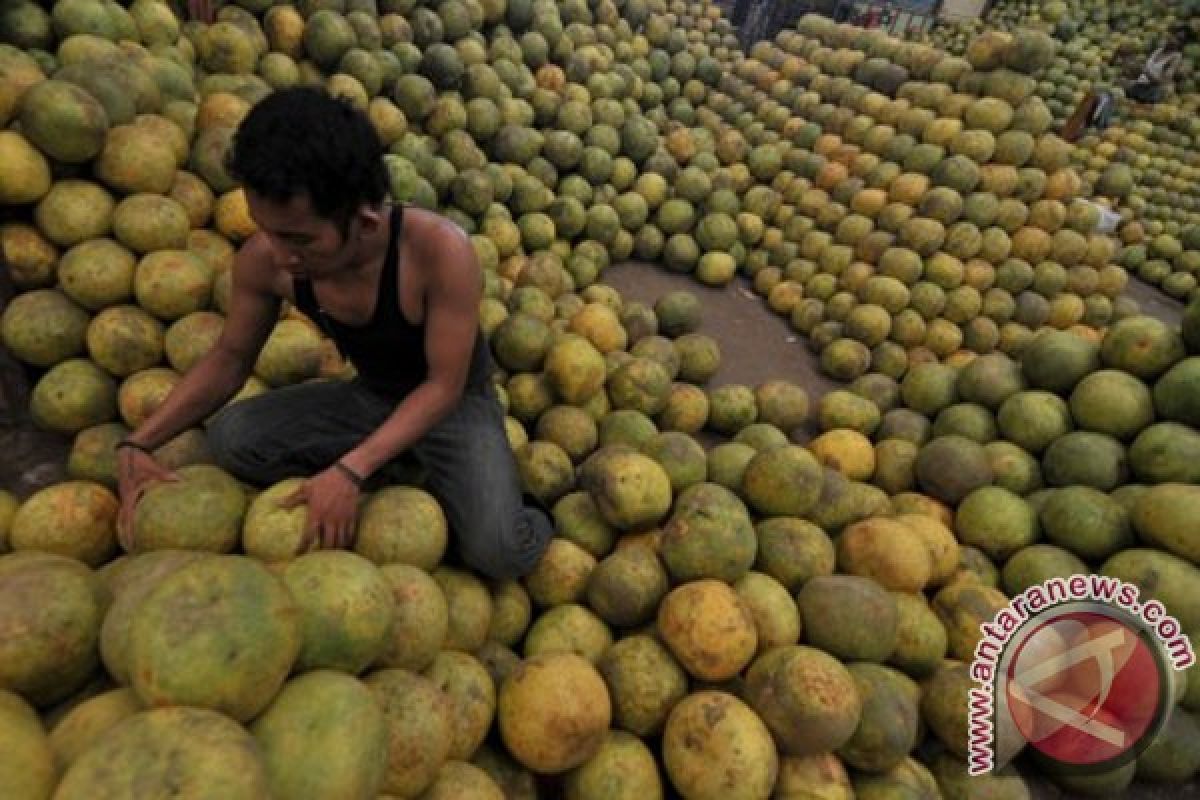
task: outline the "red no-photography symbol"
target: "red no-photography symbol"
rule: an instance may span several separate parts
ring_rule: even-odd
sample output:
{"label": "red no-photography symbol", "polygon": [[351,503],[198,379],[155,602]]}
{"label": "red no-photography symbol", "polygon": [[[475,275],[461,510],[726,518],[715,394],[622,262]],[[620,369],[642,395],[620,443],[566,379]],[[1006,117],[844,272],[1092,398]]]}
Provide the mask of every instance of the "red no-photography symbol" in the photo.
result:
{"label": "red no-photography symbol", "polygon": [[1010,661],[1005,676],[1005,691],[1009,713],[1023,737],[1046,757],[1073,767],[1100,765],[1131,754],[1146,738],[1165,710],[1164,691],[1167,677],[1152,647],[1138,631],[1118,617],[1095,611],[1075,611],[1058,614],[1038,625],[1020,645]]}

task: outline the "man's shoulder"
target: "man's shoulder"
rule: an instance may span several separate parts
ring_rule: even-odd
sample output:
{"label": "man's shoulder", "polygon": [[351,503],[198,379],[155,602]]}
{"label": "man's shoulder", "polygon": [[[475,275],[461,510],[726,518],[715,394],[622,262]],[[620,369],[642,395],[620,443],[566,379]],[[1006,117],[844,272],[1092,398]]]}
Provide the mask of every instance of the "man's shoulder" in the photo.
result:
{"label": "man's shoulder", "polygon": [[468,241],[467,235],[458,225],[449,218],[433,211],[414,206],[404,206],[405,232],[424,244],[442,245],[454,241]]}
{"label": "man's shoulder", "polygon": [[278,281],[280,270],[275,261],[274,253],[265,235],[257,232],[244,241],[238,250],[234,263],[234,278],[243,285],[270,294],[279,294]]}
{"label": "man's shoulder", "polygon": [[404,234],[410,245],[419,255],[422,265],[431,269],[448,260],[457,261],[456,255],[471,247],[468,235],[452,220],[434,212],[410,206],[404,209]]}

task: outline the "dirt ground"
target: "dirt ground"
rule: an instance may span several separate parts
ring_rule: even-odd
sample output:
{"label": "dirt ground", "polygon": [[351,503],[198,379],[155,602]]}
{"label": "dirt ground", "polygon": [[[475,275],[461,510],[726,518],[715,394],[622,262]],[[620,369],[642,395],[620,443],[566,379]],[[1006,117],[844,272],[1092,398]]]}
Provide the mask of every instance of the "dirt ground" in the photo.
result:
{"label": "dirt ground", "polygon": [[[619,290],[624,298],[652,304],[659,296],[676,289],[686,289],[698,295],[705,309],[700,331],[716,338],[722,350],[722,366],[709,385],[744,384],[752,387],[768,379],[787,379],[805,388],[813,402],[840,385],[820,373],[816,356],[784,318],[769,311],[747,281],[740,278],[724,288],[705,287],[685,275],[671,273],[653,265],[634,262],[616,265],[605,272],[601,280]],[[66,438],[37,431],[28,420],[28,374],[0,348],[0,453],[0,486],[24,497],[41,487],[63,479],[70,442]],[[1144,312],[1177,323],[1183,306],[1144,283],[1131,278],[1129,292],[1139,302]],[[1200,798],[1200,784],[1194,782],[1185,786],[1163,787],[1138,784],[1120,796],[1129,800],[1174,800],[1178,798]],[[1032,776],[1029,781],[1034,800],[1070,800],[1074,796],[1065,794],[1047,782]],[[0,308],[6,301],[4,287],[0,286]]]}
{"label": "dirt ground", "polygon": [[[626,301],[638,301],[651,305],[660,297],[671,291],[684,289],[698,296],[704,309],[700,331],[716,339],[721,348],[721,367],[708,384],[714,387],[732,384],[754,386],[771,379],[784,379],[803,387],[809,395],[813,410],[819,397],[841,385],[821,373],[817,358],[804,339],[791,328],[787,319],[770,311],[759,296],[755,294],[749,281],[740,277],[727,286],[718,288],[703,285],[688,276],[670,272],[654,265],[638,262],[628,262],[611,267],[603,273],[601,280],[617,289]],[[818,433],[810,422],[809,429],[798,431],[800,438]],[[700,438],[707,447],[713,443],[703,433]]]}

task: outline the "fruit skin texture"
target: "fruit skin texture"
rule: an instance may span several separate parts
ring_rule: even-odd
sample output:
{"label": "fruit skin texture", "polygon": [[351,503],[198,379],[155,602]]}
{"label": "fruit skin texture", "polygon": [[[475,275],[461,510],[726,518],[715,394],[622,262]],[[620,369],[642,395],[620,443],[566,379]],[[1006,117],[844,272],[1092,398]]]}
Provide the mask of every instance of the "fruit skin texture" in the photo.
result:
{"label": "fruit skin texture", "polygon": [[245,494],[237,481],[223,471],[210,465],[197,465],[178,469],[179,481],[162,483],[151,487],[136,507],[134,519],[134,547],[139,552],[171,548],[223,552],[229,552],[237,545],[246,507]]}
{"label": "fruit skin texture", "polygon": [[47,706],[68,697],[85,683],[97,664],[96,642],[107,602],[106,594],[95,574],[77,561],[60,556],[31,551],[0,556],[0,690],[14,691],[36,706]]}
{"label": "fruit skin texture", "polygon": [[131,689],[121,688],[99,694],[74,707],[54,725],[50,732],[50,743],[61,770],[65,770],[81,755],[105,737],[111,729],[125,719],[145,709]]}
{"label": "fruit skin texture", "polygon": [[29,89],[23,99],[20,118],[22,131],[38,149],[59,161],[74,164],[88,161],[101,152],[110,121],[104,107],[82,88],[63,81],[47,80]]}
{"label": "fruit skin texture", "polygon": [[378,659],[386,648],[395,610],[390,586],[378,568],[360,555],[342,551],[308,553],[290,562],[283,572],[282,578],[300,609],[303,638],[297,661],[298,669],[334,669],[353,674],[360,673]]}
{"label": "fruit skin texture", "polygon": [[757,549],[755,533],[751,519],[742,501],[728,489],[714,483],[700,483],[686,489],[675,499],[675,510],[664,527],[660,550],[665,565],[675,581],[686,581],[704,578],[716,578],[731,582],[743,576],[753,564]]}
{"label": "fruit skin texture", "polygon": [[401,669],[383,669],[373,673],[364,680],[384,714],[387,733],[387,766],[380,793],[406,797],[416,797],[433,782],[449,754],[452,739],[453,709],[451,701],[429,678]]}
{"label": "fruit skin texture", "polygon": [[505,744],[517,760],[531,770],[545,774],[561,773],[579,766],[592,757],[601,747],[611,719],[611,705],[607,688],[601,676],[589,662],[575,653],[546,653],[527,659],[509,676],[500,689],[497,712],[500,732]]}
{"label": "fruit skin texture", "polygon": [[65,775],[55,794],[61,800],[82,800],[86,798],[134,796],[131,786],[137,787],[136,792],[158,797],[168,792],[201,800],[256,800],[270,795],[268,775],[254,738],[234,721],[211,710],[188,707],[171,707],[142,712],[123,721],[104,738],[77,759]]}
{"label": "fruit skin texture", "polygon": [[1101,344],[1100,354],[1104,364],[1129,373],[1144,380],[1154,380],[1186,355],[1182,338],[1178,332],[1159,320],[1145,316],[1132,316],[1119,321],[1109,330]]}
{"label": "fruit skin texture", "polygon": [[0,689],[0,784],[15,797],[31,800],[48,800],[53,792],[57,778],[54,754],[42,724],[35,711],[19,695]]}
{"label": "fruit skin texture", "polygon": [[663,793],[658,768],[653,755],[645,743],[632,734],[619,730],[609,732],[601,748],[594,757],[568,775],[565,784],[565,800],[587,800],[601,796],[606,792],[613,792],[618,796],[639,798],[643,800],[661,800]]}
{"label": "fruit skin texture", "polygon": [[718,580],[706,579],[683,584],[670,592],[659,607],[657,622],[659,634],[683,667],[695,678],[708,681],[728,680],[738,674],[755,654],[758,643],[754,618],[748,606],[728,584]]}
{"label": "fruit skin texture", "polygon": [[860,723],[863,708],[862,699],[851,674],[841,662],[820,650],[808,646],[794,645],[772,649],[758,659],[746,673],[746,700],[773,733],[783,754],[791,756],[808,756],[836,750],[850,741]]}
{"label": "fruit skin texture", "polygon": [[1022,548],[1034,543],[1038,537],[1039,531],[1037,516],[1033,510],[1020,496],[1000,487],[982,487],[964,498],[956,513],[955,528],[962,543],[978,547],[994,559],[1003,561]]}
{"label": "fruit skin texture", "polygon": [[300,675],[287,683],[271,704],[253,723],[251,731],[260,744],[274,796],[295,798],[318,797],[357,799],[373,798],[380,792],[387,764],[387,727],[384,715],[371,693],[360,681],[339,672],[319,670]]}
{"label": "fruit skin texture", "polygon": [[841,659],[882,662],[892,654],[897,640],[898,614],[894,598],[878,584],[867,578],[843,575],[816,576],[807,582],[797,596],[806,641]]}
{"label": "fruit skin texture", "polygon": [[1194,564],[1200,564],[1200,487],[1181,483],[1167,483],[1153,487],[1140,496],[1134,505],[1131,517],[1135,529],[1142,540],[1159,547]]}
{"label": "fruit skin texture", "polygon": [[672,710],[663,734],[663,758],[668,777],[680,794],[694,800],[749,800],[768,797],[778,773],[779,758],[769,731],[760,718],[744,703],[732,695],[717,691],[701,691],[688,696]]}
{"label": "fruit skin texture", "polygon": [[279,690],[295,662],[301,643],[300,612],[282,582],[256,561],[238,556],[216,556],[195,562],[170,575],[149,593],[140,609],[136,610],[130,634],[130,670],[134,689],[148,706],[185,705],[215,709],[242,722],[253,718],[266,707]]}
{"label": "fruit skin texture", "polygon": [[81,561],[93,567],[99,566],[110,559],[116,552],[115,524],[118,508],[117,498],[106,487],[87,481],[67,481],[43,488],[23,504],[14,517],[9,535],[13,550],[32,550],[55,553]]}
{"label": "fruit skin texture", "polygon": [[952,434],[939,437],[923,447],[917,457],[916,468],[917,479],[922,488],[933,497],[950,505],[956,505],[974,490],[991,484],[994,478],[986,452],[979,443],[958,435]]}
{"label": "fruit skin texture", "polygon": [[1,131],[0,136],[0,163],[4,164],[3,173],[3,187],[0,191],[0,205],[15,205],[36,202],[48,192],[51,186],[51,175],[49,165],[41,154],[28,140],[18,133],[10,131]]}

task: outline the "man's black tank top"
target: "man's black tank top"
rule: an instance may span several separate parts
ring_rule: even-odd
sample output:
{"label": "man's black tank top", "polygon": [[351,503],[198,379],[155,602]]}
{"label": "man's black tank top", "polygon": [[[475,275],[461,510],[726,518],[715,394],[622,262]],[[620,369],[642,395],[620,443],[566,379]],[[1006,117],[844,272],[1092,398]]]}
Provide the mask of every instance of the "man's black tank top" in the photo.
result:
{"label": "man's black tank top", "polygon": [[[412,325],[404,316],[399,301],[400,265],[398,259],[403,220],[403,205],[394,205],[389,216],[389,242],[381,275],[372,319],[363,326],[346,325],[327,314],[320,308],[311,281],[301,278],[293,280],[295,306],[315,322],[337,345],[342,355],[353,364],[362,383],[377,394],[397,402],[427,379],[428,367],[425,352],[425,326]],[[489,350],[482,333],[477,332],[466,388],[478,388],[488,380],[492,369]]]}

